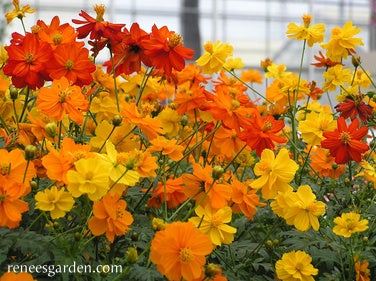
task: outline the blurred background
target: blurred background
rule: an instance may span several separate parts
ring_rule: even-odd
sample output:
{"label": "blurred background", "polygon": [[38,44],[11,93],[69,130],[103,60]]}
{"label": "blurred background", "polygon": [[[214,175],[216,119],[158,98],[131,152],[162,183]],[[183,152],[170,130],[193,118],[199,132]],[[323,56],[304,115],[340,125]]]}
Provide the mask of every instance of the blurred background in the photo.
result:
{"label": "blurred background", "polygon": [[[240,57],[248,68],[259,68],[260,61],[268,57],[277,63],[283,63],[288,66],[288,70],[293,71],[297,69],[299,65],[302,43],[295,40],[289,40],[284,33],[289,22],[302,23],[301,16],[306,13],[310,13],[313,17],[313,23],[322,22],[326,24],[326,36],[330,36],[331,29],[335,26],[341,26],[347,21],[352,21],[354,25],[362,28],[362,33],[357,36],[363,38],[364,46],[358,50],[359,54],[364,57],[363,61],[372,62],[370,66],[375,68],[376,62],[373,55],[376,45],[375,33],[376,27],[376,0],[162,0],[20,0],[21,5],[30,4],[32,8],[36,8],[37,12],[33,14],[28,14],[24,24],[29,27],[35,24],[37,19],[42,19],[48,24],[54,15],[58,15],[62,22],[71,22],[72,18],[79,18],[78,14],[82,8],[94,17],[93,4],[105,4],[107,8],[104,19],[114,23],[125,23],[128,28],[134,22],[138,22],[143,29],[149,32],[154,23],[159,27],[166,25],[172,30],[182,34],[186,45],[196,50],[196,58],[200,55],[204,43],[209,40],[219,40],[230,43],[234,46],[234,57]],[[16,31],[22,31],[21,21],[15,20],[7,26],[3,16],[0,23],[2,44],[9,42],[10,33]],[[3,15],[8,10],[12,9],[11,0],[0,0]],[[317,53],[319,46],[307,51],[308,62],[313,62],[313,55]],[[308,79],[313,79],[315,69],[307,70]]]}

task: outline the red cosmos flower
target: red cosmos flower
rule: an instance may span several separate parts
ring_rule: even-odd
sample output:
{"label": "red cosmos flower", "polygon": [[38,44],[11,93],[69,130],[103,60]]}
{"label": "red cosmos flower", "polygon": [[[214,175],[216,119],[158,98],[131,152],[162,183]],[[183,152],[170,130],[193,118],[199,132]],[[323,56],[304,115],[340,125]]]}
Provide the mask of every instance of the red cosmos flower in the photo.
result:
{"label": "red cosmos flower", "polygon": [[73,43],[71,44],[66,44],[57,46],[53,53],[54,58],[49,65],[48,70],[49,74],[52,79],[59,79],[64,76],[73,84],[80,86],[86,85],[90,84],[93,80],[91,73],[95,71],[97,66],[89,60],[89,53],[87,49],[82,47],[81,43]]}
{"label": "red cosmos flower", "polygon": [[[142,62],[147,65],[151,65],[150,59],[144,53],[144,49],[140,46],[142,45],[142,41],[149,38],[149,34],[140,28],[137,23],[133,23],[130,29],[130,31],[126,31],[123,36],[123,40],[111,45],[112,49],[113,57],[113,64],[115,67],[115,72],[116,76],[123,74],[129,75],[134,72],[139,72],[141,69],[141,64]],[[112,72],[112,62],[109,60],[104,63],[105,66],[107,66],[107,72],[110,73]]]}
{"label": "red cosmos flower", "polygon": [[97,15],[95,19],[84,11],[82,9],[79,15],[86,20],[73,19],[72,22],[76,24],[83,25],[77,28],[78,35],[78,39],[86,38],[90,33],[90,40],[99,40],[102,38],[121,40],[118,34],[125,25],[126,24],[115,24],[104,21],[103,17],[105,10],[105,5],[95,5],[94,9]]}
{"label": "red cosmos flower", "polygon": [[360,97],[362,98],[355,97],[355,100],[351,98],[345,98],[347,99],[343,102],[335,106],[336,112],[340,112],[340,116],[344,117],[345,119],[349,118],[353,120],[358,117],[363,123],[367,123],[369,119],[373,116],[373,108],[362,100],[363,96]]}
{"label": "red cosmos flower", "polygon": [[321,141],[321,147],[329,149],[331,156],[335,157],[335,162],[338,164],[344,164],[352,160],[359,162],[361,161],[361,154],[369,150],[369,146],[365,143],[360,141],[367,133],[368,129],[366,126],[359,128],[359,123],[358,119],[354,119],[348,127],[345,120],[341,115],[337,120],[337,129],[332,132],[323,132],[323,136],[327,139]]}
{"label": "red cosmos flower", "polygon": [[150,39],[142,41],[142,46],[145,50],[145,54],[151,58],[151,62],[157,69],[162,70],[167,76],[171,76],[173,68],[180,72],[185,66],[185,59],[192,60],[194,51],[191,49],[183,46],[182,39],[181,35],[169,30],[167,26],[163,26],[162,28],[158,29],[156,25],[153,25],[151,34],[150,35]]}
{"label": "red cosmos flower", "polygon": [[12,77],[12,82],[17,88],[21,88],[28,86],[33,90],[42,86],[46,80],[50,80],[45,72],[47,63],[50,62],[52,54],[50,45],[47,42],[39,41],[35,34],[27,33],[24,37],[17,33],[11,35],[13,38],[10,46],[5,47],[9,57],[7,63],[3,68],[4,74]]}
{"label": "red cosmos flower", "polygon": [[342,64],[339,62],[334,62],[324,56],[321,51],[319,51],[319,55],[314,55],[314,57],[317,61],[317,63],[311,63],[311,65],[313,65],[317,67],[326,67],[326,68],[334,66],[338,64]]}
{"label": "red cosmos flower", "polygon": [[240,132],[238,135],[241,140],[246,142],[251,149],[256,150],[257,155],[261,157],[261,152],[266,148],[270,149],[274,149],[275,145],[274,142],[281,143],[285,143],[287,140],[277,135],[284,127],[284,120],[275,120],[273,116],[260,116],[255,110],[254,121],[251,126],[247,127],[244,131]]}

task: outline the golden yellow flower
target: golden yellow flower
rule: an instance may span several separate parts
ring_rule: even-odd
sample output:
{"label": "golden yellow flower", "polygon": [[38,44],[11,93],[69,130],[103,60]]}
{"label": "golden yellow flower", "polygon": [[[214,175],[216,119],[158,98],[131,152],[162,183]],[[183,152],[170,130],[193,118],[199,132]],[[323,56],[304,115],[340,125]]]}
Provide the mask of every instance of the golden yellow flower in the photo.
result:
{"label": "golden yellow flower", "polygon": [[63,189],[65,188],[58,189],[55,185],[51,189],[47,189],[43,191],[38,192],[35,196],[36,204],[35,208],[45,211],[49,211],[52,219],[57,219],[65,216],[66,212],[70,211],[74,204],[74,200],[71,194]]}
{"label": "golden yellow flower", "polygon": [[37,10],[34,9],[31,9],[29,4],[20,7],[19,0],[13,0],[12,3],[14,7],[15,8],[11,11],[6,13],[5,15],[8,25],[13,19],[17,18],[21,19],[27,15],[24,14],[29,13],[33,13]]}
{"label": "golden yellow flower", "polygon": [[202,66],[202,73],[212,74],[217,72],[221,70],[227,59],[227,58],[231,56],[233,51],[233,47],[230,44],[222,43],[218,39],[214,44],[210,41],[204,44],[204,48],[205,52],[201,57],[196,60],[197,65]]}
{"label": "golden yellow flower", "polygon": [[231,244],[234,238],[234,234],[236,233],[236,228],[232,227],[227,224],[231,222],[232,214],[231,208],[227,206],[223,208],[217,209],[213,209],[209,203],[204,206],[198,206],[195,210],[197,217],[193,217],[188,219],[205,234],[209,235],[210,238],[213,244],[219,246],[223,243],[226,244]]}
{"label": "golden yellow flower", "polygon": [[323,41],[324,40],[325,30],[325,25],[322,23],[311,25],[310,24],[311,20],[311,16],[309,15],[305,15],[302,17],[304,24],[302,25],[298,25],[294,23],[289,23],[286,33],[288,37],[290,39],[294,38],[298,40],[306,40],[309,47],[312,47],[314,43],[319,43]]}
{"label": "golden yellow flower", "polygon": [[346,84],[346,83],[350,83],[352,78],[350,69],[343,69],[343,65],[339,64],[329,68],[328,70],[323,73],[323,77],[325,80],[322,90],[325,91],[334,91],[336,90],[338,86],[342,86]]}
{"label": "golden yellow flower", "polygon": [[360,214],[352,212],[348,212],[350,213],[341,213],[343,214],[339,217],[334,218],[335,227],[334,225],[333,231],[336,235],[343,236],[347,238],[351,237],[353,234],[358,232],[362,232],[368,229],[368,220],[366,219],[360,220]]}

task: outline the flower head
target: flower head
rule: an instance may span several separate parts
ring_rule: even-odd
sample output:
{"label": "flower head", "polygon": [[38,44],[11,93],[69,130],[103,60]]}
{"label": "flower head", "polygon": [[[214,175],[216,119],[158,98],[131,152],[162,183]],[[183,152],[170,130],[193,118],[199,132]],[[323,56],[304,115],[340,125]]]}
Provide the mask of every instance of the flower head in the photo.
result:
{"label": "flower head", "polygon": [[14,7],[15,8],[11,11],[6,13],[5,16],[6,19],[8,24],[14,19],[17,18],[21,19],[25,17],[26,15],[26,13],[33,13],[37,10],[33,9],[31,9],[29,4],[20,7],[19,0],[12,0],[12,3]]}
{"label": "flower head", "polygon": [[45,211],[49,211],[52,219],[60,218],[65,216],[66,212],[70,211],[74,204],[74,200],[71,194],[63,189],[65,188],[58,189],[55,185],[51,188],[43,191],[38,192],[35,196],[36,204],[35,208]]}
{"label": "flower head", "polygon": [[157,269],[170,280],[176,281],[181,279],[188,280],[193,280],[200,277],[203,271],[206,260],[205,256],[210,254],[212,252],[213,248],[210,238],[205,234],[202,233],[199,229],[195,228],[191,222],[174,222],[165,226],[165,229],[157,232],[151,243],[150,255],[151,261],[157,265]]}
{"label": "flower head", "polygon": [[333,232],[337,235],[342,236],[347,238],[351,237],[354,233],[362,232],[368,229],[368,221],[369,220],[365,219],[360,220],[360,214],[352,212],[348,212],[350,213],[342,213],[340,217],[336,217],[334,220],[335,225],[336,224],[333,228]]}
{"label": "flower head", "polygon": [[24,272],[14,273],[16,272],[10,271],[9,272],[5,272],[0,278],[0,281],[37,281],[37,280],[33,278],[33,277],[30,273]]}
{"label": "flower head", "polygon": [[233,47],[229,44],[225,43],[221,43],[220,41],[216,41],[214,44],[210,41],[205,43],[204,48],[204,53],[201,57],[196,60],[197,65],[201,66],[204,73],[211,74],[215,73],[221,70],[227,59],[227,58],[231,56],[233,51]]}
{"label": "flower head", "polygon": [[271,199],[276,196],[278,191],[284,191],[289,189],[289,184],[294,178],[295,174],[299,167],[294,160],[290,159],[288,149],[282,148],[275,157],[273,150],[267,149],[263,150],[260,161],[255,165],[254,170],[255,175],[260,177],[251,183],[251,187],[262,190],[262,194],[265,199]]}
{"label": "flower head", "polygon": [[306,40],[309,47],[312,47],[314,43],[319,43],[323,41],[324,40],[325,26],[323,23],[316,24],[312,25],[310,25],[311,20],[311,16],[309,15],[305,15],[304,14],[303,19],[304,24],[299,26],[294,23],[289,23],[286,33],[289,39],[294,38],[298,40]]}
{"label": "flower head", "polygon": [[311,265],[312,260],[311,256],[304,252],[305,251],[293,251],[283,254],[282,259],[278,260],[275,266],[277,275],[278,278],[283,281],[314,281],[313,275],[318,275],[318,269],[314,268],[312,264]]}
{"label": "flower head", "polygon": [[338,86],[342,86],[346,83],[350,83],[352,78],[350,73],[351,71],[347,67],[345,70],[341,64],[338,64],[334,66],[329,68],[328,70],[323,73],[323,77],[325,80],[324,85],[322,89],[324,91],[335,91]]}
{"label": "flower head", "polygon": [[364,126],[359,128],[359,123],[358,119],[354,119],[348,127],[344,118],[340,116],[337,120],[337,127],[334,131],[328,132],[323,132],[323,136],[327,139],[321,141],[321,147],[329,149],[331,155],[335,157],[336,164],[344,164],[352,160],[359,162],[361,161],[362,153],[363,153],[369,150],[369,146],[360,140],[368,133],[368,128]]}
{"label": "flower head", "polygon": [[371,273],[369,268],[369,264],[368,260],[364,260],[362,263],[359,258],[359,257],[356,256],[354,259],[355,263],[356,279],[356,281],[370,281],[370,275]]}
{"label": "flower head", "polygon": [[133,219],[132,214],[125,210],[127,205],[125,200],[120,199],[120,194],[112,194],[108,193],[99,201],[94,202],[93,211],[93,217],[91,217],[88,223],[88,226],[91,232],[96,236],[101,235],[105,233],[108,240],[112,243],[116,235],[117,236],[124,235],[129,229],[129,225],[133,224]]}
{"label": "flower head", "polygon": [[236,228],[232,227],[227,224],[231,222],[232,214],[231,208],[227,206],[219,209],[213,209],[210,204],[205,204],[205,206],[199,205],[195,210],[197,217],[193,217],[188,220],[191,222],[203,232],[209,236],[213,244],[219,246],[223,243],[226,244],[231,244],[234,238],[234,234],[236,233]]}

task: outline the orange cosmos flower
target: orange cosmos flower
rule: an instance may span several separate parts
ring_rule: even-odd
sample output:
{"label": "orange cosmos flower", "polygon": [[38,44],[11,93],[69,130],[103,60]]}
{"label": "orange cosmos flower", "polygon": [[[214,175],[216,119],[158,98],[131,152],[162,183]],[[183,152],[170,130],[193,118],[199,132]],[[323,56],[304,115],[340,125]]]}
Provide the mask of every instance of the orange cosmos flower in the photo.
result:
{"label": "orange cosmos flower", "polygon": [[234,177],[231,184],[232,188],[232,195],[231,200],[235,203],[232,207],[234,213],[243,213],[249,220],[253,220],[255,214],[258,206],[265,206],[266,204],[260,201],[260,197],[256,194],[256,190],[248,187],[244,183],[239,181]]}
{"label": "orange cosmos flower", "polygon": [[49,76],[53,79],[59,79],[63,77],[67,78],[69,82],[79,86],[88,85],[94,80],[90,74],[96,70],[95,64],[89,60],[89,51],[85,48],[83,48],[81,43],[72,43],[70,44],[66,44],[58,45],[54,51],[53,54],[54,59],[50,62],[48,68]]}
{"label": "orange cosmos flower", "polygon": [[184,192],[183,187],[183,182],[182,178],[178,178],[174,179],[168,179],[165,183],[159,182],[157,187],[152,191],[152,197],[148,200],[148,205],[155,208],[159,208],[163,202],[167,202],[168,208],[174,208],[178,206],[187,199],[187,197]]}
{"label": "orange cosmos flower", "polygon": [[252,69],[248,69],[241,72],[241,80],[245,82],[255,83],[262,84],[263,78],[259,70]]}
{"label": "orange cosmos flower", "polygon": [[[207,200],[209,200],[213,208],[219,209],[227,206],[229,201],[231,197],[231,189],[230,185],[223,183],[218,183],[214,180],[212,176],[213,168],[208,165],[204,167],[194,162],[193,167],[193,174],[183,174],[182,177],[184,185],[184,191],[187,196],[200,203],[205,204]],[[207,194],[207,196],[203,202],[200,202],[205,194]]]}
{"label": "orange cosmos flower", "polygon": [[123,74],[129,75],[134,72],[140,72],[142,62],[147,65],[151,65],[150,58],[145,55],[142,45],[142,41],[149,38],[149,34],[139,27],[138,23],[133,23],[129,31],[124,32],[122,40],[114,43],[111,47],[112,47],[113,59],[105,62],[103,66],[107,66],[107,72],[110,73],[114,71],[116,76]]}
{"label": "orange cosmos flower", "polygon": [[99,236],[105,233],[108,240],[113,243],[115,236],[124,235],[129,229],[129,225],[133,224],[133,218],[131,214],[126,209],[126,201],[120,199],[120,194],[116,194],[112,195],[108,193],[99,201],[94,202],[93,211],[94,216],[90,219],[88,223],[88,227],[95,236]]}
{"label": "orange cosmos flower", "polygon": [[333,179],[337,178],[344,173],[345,173],[345,169],[346,169],[344,165],[337,165],[337,163],[335,163],[335,158],[331,156],[329,150],[319,147],[313,147],[310,159],[311,159],[311,163],[310,164],[313,170],[323,177],[328,177],[328,176]]}
{"label": "orange cosmos flower", "polygon": [[152,139],[158,136],[158,134],[164,134],[164,130],[161,127],[161,122],[155,118],[152,118],[148,116],[143,116],[138,112],[137,107],[135,103],[123,103],[122,106],[121,114],[123,118],[123,121],[126,121],[131,124],[139,127],[146,136],[150,139]]}
{"label": "orange cosmos flower", "polygon": [[315,63],[311,63],[311,65],[313,65],[317,67],[324,67],[326,68],[334,66],[338,64],[342,64],[339,62],[334,62],[330,59],[325,57],[322,53],[323,52],[319,51],[319,55],[314,55],[314,59],[315,58],[317,62]]}
{"label": "orange cosmos flower", "polygon": [[255,111],[254,117],[253,121],[252,126],[246,127],[245,130],[239,133],[239,138],[247,143],[250,148],[257,151],[256,152],[259,157],[262,151],[266,148],[270,149],[274,149],[275,145],[274,142],[281,143],[285,143],[287,140],[277,135],[284,127],[284,120],[275,120],[273,116],[262,116]]}
{"label": "orange cosmos flower", "polygon": [[358,119],[354,119],[348,127],[345,120],[342,116],[337,119],[337,129],[332,132],[323,132],[323,136],[327,139],[321,141],[321,147],[329,149],[331,155],[335,158],[335,162],[338,164],[344,164],[352,160],[360,162],[362,157],[362,153],[363,153],[369,150],[369,146],[365,143],[360,140],[367,134],[368,130],[366,126],[359,128],[359,123]]}
{"label": "orange cosmos flower", "polygon": [[24,196],[30,192],[30,188],[29,183],[36,174],[36,171],[32,162],[27,163],[24,156],[24,151],[16,148],[9,152],[5,149],[0,149],[0,176],[4,177],[5,180],[10,183],[20,183],[24,184],[28,187],[25,191]]}
{"label": "orange cosmos flower", "polygon": [[185,59],[192,60],[194,51],[191,49],[183,46],[183,41],[181,35],[169,30],[167,26],[159,28],[155,25],[153,25],[151,34],[150,35],[150,39],[143,41],[142,46],[145,50],[145,55],[149,56],[151,60],[153,66],[160,70],[163,70],[167,76],[172,76],[172,68],[180,72],[185,66]]}
{"label": "orange cosmos flower", "polygon": [[192,223],[188,222],[174,222],[165,226],[165,229],[157,232],[151,243],[150,254],[150,258],[153,263],[157,265],[157,269],[170,280],[183,280],[191,281],[200,277],[203,271],[206,260],[205,256],[211,253],[213,248],[210,238],[198,229],[194,227]]}
{"label": "orange cosmos flower", "polygon": [[84,18],[84,20],[73,19],[72,22],[76,24],[83,25],[77,28],[78,35],[78,39],[82,39],[87,37],[90,33],[90,40],[99,40],[103,38],[110,39],[118,39],[119,37],[118,33],[120,33],[125,24],[114,24],[104,20],[103,17],[105,10],[105,5],[95,5],[94,9],[97,15],[95,19],[82,10],[78,15]]}
{"label": "orange cosmos flower", "polygon": [[236,131],[232,129],[227,129],[223,127],[220,127],[215,134],[213,138],[212,146],[210,151],[210,155],[213,156],[219,155],[223,155],[225,160],[230,162],[237,153],[241,150],[245,143],[239,139]]}
{"label": "orange cosmos flower", "polygon": [[150,140],[151,144],[151,146],[147,149],[151,152],[159,152],[163,155],[167,155],[171,160],[177,161],[181,160],[183,157],[184,146],[178,145],[176,140],[169,140],[164,137],[160,136],[159,136],[151,140]]}
{"label": "orange cosmos flower", "polygon": [[12,82],[15,87],[20,88],[27,86],[33,89],[43,86],[45,80],[49,80],[45,71],[47,63],[51,61],[52,54],[50,45],[47,42],[39,41],[35,34],[28,33],[24,36],[13,32],[12,36],[11,45],[5,47],[9,57],[6,64],[3,69],[4,73],[5,74],[12,77]]}
{"label": "orange cosmos flower", "polygon": [[12,271],[8,271],[10,272],[6,272],[1,276],[0,281],[36,281],[38,280],[34,279],[32,275],[28,273],[25,272],[15,273]]}
{"label": "orange cosmos flower", "polygon": [[184,89],[186,88],[181,89],[177,92],[175,96],[174,103],[178,105],[177,112],[179,114],[183,114],[192,110],[197,109],[206,102],[205,88],[199,85],[195,86],[194,86],[190,89]]}
{"label": "orange cosmos flower", "polygon": [[369,262],[366,260],[365,259],[362,263],[357,255],[354,259],[355,263],[356,279],[356,281],[370,281],[370,275],[371,273],[369,267]]}
{"label": "orange cosmos flower", "polygon": [[0,227],[5,226],[9,228],[16,228],[19,224],[22,218],[22,213],[23,213],[29,210],[28,204],[20,199],[25,193],[26,188],[24,184],[10,181],[5,178],[7,177],[0,175]]}
{"label": "orange cosmos flower", "polygon": [[60,20],[58,16],[52,18],[50,25],[47,25],[44,21],[40,20],[37,21],[37,25],[41,28],[38,32],[38,36],[41,40],[46,42],[50,44],[53,50],[57,46],[63,44],[71,43],[75,42],[76,36],[77,35],[73,27],[66,23],[60,25]]}
{"label": "orange cosmos flower", "polygon": [[43,166],[47,169],[47,176],[52,180],[57,180],[58,182],[68,184],[67,175],[68,171],[74,168],[74,163],[79,160],[83,158],[87,158],[94,157],[94,153],[90,151],[92,146],[88,145],[76,144],[73,139],[67,137],[63,139],[63,140],[59,151],[54,148],[50,145],[47,146],[49,151],[49,153],[42,158],[42,162]]}
{"label": "orange cosmos flower", "polygon": [[39,109],[44,113],[50,117],[56,118],[57,121],[62,121],[64,114],[68,114],[68,115],[75,123],[79,124],[83,124],[83,116],[82,111],[88,111],[88,102],[85,97],[82,93],[80,87],[76,86],[71,86],[67,78],[63,77],[58,80],[54,80],[50,88],[42,87],[38,95],[36,104]]}

